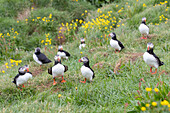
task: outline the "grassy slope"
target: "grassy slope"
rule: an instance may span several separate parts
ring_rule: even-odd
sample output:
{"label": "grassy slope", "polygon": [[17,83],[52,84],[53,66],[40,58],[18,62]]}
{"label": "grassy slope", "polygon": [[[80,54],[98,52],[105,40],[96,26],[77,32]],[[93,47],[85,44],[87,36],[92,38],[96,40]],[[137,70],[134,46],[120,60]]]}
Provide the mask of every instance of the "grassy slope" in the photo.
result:
{"label": "grassy slope", "polygon": [[[17,73],[18,67],[14,67],[4,74],[0,74],[1,83],[0,86],[0,109],[5,112],[45,112],[49,111],[54,112],[117,112],[124,112],[124,103],[129,103],[127,110],[134,110],[133,106],[136,105],[135,96],[136,90],[138,90],[139,79],[144,78],[146,82],[150,87],[154,87],[160,81],[169,82],[169,76],[164,73],[158,78],[159,74],[153,75],[149,74],[149,66],[146,65],[141,56],[134,62],[129,62],[124,64],[121,68],[119,75],[113,75],[109,70],[113,70],[117,61],[127,55],[127,53],[135,53],[140,52],[144,53],[146,50],[146,46],[147,42],[152,42],[155,46],[155,52],[166,65],[159,67],[159,72],[165,69],[168,74],[170,73],[169,64],[169,38],[170,34],[169,30],[170,26],[168,24],[162,23],[158,26],[150,25],[150,34],[156,34],[152,39],[144,40],[139,40],[140,34],[137,28],[139,26],[141,18],[145,13],[146,10],[149,13],[153,13],[148,11],[150,9],[147,9],[137,15],[138,16],[134,15],[132,19],[137,19],[139,22],[132,27],[125,21],[125,25],[115,29],[114,31],[119,39],[123,42],[126,49],[119,53],[115,54],[112,48],[108,47],[109,41],[103,44],[99,40],[95,41],[93,34],[97,34],[92,32],[87,35],[86,43],[87,45],[85,49],[81,51],[78,48],[79,40],[75,40],[74,42],[65,44],[64,49],[70,52],[72,56],[68,61],[62,61],[63,64],[68,65],[69,69],[65,74],[66,83],[62,85],[59,81],[62,79],[57,79],[58,83],[55,87],[52,84],[52,76],[48,75],[47,70],[52,64],[45,67],[44,65],[41,70],[38,64],[35,63],[32,58],[33,51],[29,52],[25,52],[21,51],[24,56],[22,60],[24,62],[20,65],[29,64],[30,68],[30,71],[34,73],[33,79],[28,82],[25,89],[21,92],[16,89],[15,85],[11,82],[13,78]],[[79,79],[80,80],[84,79],[81,74],[80,69],[82,64],[77,61],[83,56],[87,56],[90,60],[90,65],[92,66],[97,63],[103,61],[104,63],[103,68],[93,68],[96,76],[93,82],[84,84],[79,83]],[[55,48],[50,50],[54,52],[54,54],[52,54],[47,51],[46,54],[52,60],[56,52]],[[88,52],[91,48],[96,49],[92,52]],[[103,57],[105,53],[109,53],[107,57]],[[63,95],[58,99],[58,94]],[[76,91],[75,86],[79,89]],[[80,52],[84,52],[81,56]],[[35,73],[37,69],[38,73]]]}

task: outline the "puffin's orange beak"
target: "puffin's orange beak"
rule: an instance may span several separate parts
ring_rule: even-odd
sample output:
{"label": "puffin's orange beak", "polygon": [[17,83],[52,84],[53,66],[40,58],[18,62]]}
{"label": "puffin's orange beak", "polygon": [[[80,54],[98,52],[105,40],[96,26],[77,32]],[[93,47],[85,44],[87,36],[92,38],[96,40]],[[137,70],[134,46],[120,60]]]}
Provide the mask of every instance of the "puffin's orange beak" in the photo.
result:
{"label": "puffin's orange beak", "polygon": [[63,50],[63,48],[59,49],[62,50]]}
{"label": "puffin's orange beak", "polygon": [[60,58],[56,59],[60,62]]}
{"label": "puffin's orange beak", "polygon": [[146,22],[146,18],[144,21]]}
{"label": "puffin's orange beak", "polygon": [[79,58],[79,62],[82,62],[81,58],[80,60]]}
{"label": "puffin's orange beak", "polygon": [[26,71],[29,72],[29,68],[26,68]]}
{"label": "puffin's orange beak", "polygon": [[149,50],[151,48],[149,47],[146,49]]}

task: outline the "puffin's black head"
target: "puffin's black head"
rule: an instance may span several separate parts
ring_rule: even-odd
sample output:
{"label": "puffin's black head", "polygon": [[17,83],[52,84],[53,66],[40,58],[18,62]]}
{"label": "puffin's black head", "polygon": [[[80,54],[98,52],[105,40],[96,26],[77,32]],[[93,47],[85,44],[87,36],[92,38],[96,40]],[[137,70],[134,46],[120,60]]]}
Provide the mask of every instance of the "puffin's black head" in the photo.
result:
{"label": "puffin's black head", "polygon": [[116,40],[116,34],[113,32],[109,34],[110,38],[111,36],[113,40]]}
{"label": "puffin's black head", "polygon": [[61,57],[58,55],[57,54],[54,58],[55,61],[60,62],[61,61]]}
{"label": "puffin's black head", "polygon": [[81,38],[81,44],[85,43],[85,39],[83,38]]}
{"label": "puffin's black head", "polygon": [[20,67],[18,70],[19,74],[23,74],[22,75],[26,73],[27,71],[28,70],[24,67]]}
{"label": "puffin's black head", "polygon": [[146,17],[143,17],[142,19],[142,23],[146,23]]}
{"label": "puffin's black head", "polygon": [[154,46],[153,44],[149,42],[147,45],[147,51],[152,50],[153,50]]}
{"label": "puffin's black head", "polygon": [[89,61],[90,60],[86,57],[81,57],[83,58],[79,59],[79,62],[88,63]]}
{"label": "puffin's black head", "polygon": [[40,53],[40,48],[38,46],[35,50],[35,53]]}
{"label": "puffin's black head", "polygon": [[59,45],[58,50],[63,50],[63,46],[61,45]]}

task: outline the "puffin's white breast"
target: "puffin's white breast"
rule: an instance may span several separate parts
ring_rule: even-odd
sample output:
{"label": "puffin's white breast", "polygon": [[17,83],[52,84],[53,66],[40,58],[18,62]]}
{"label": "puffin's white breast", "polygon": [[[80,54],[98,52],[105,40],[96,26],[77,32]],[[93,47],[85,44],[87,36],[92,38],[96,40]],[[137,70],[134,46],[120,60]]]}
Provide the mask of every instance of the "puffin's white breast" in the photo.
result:
{"label": "puffin's white breast", "polygon": [[60,76],[60,75],[64,75],[64,66],[62,64],[58,64],[52,67],[52,73],[53,77]]}
{"label": "puffin's white breast", "polygon": [[79,49],[81,49],[85,47],[87,45],[85,44],[80,44],[79,47]]}
{"label": "puffin's white breast", "polygon": [[159,68],[158,67],[159,65],[156,58],[152,55],[147,52],[146,51],[143,55],[143,60],[151,67]]}
{"label": "puffin's white breast", "polygon": [[61,56],[59,57],[64,57],[65,59],[66,55],[64,52],[62,52],[58,51],[57,55]]}
{"label": "puffin's white breast", "polygon": [[34,52],[33,57],[33,59],[38,63],[41,65],[42,65],[42,62],[38,60],[38,58]]}
{"label": "puffin's white breast", "polygon": [[91,81],[92,80],[93,72],[91,71],[92,70],[87,67],[84,66],[84,64],[81,68],[81,72],[83,76]]}
{"label": "puffin's white breast", "polygon": [[149,29],[146,25],[142,23],[141,25],[140,23],[139,30],[141,33],[141,34],[145,34],[148,35],[149,33]]}
{"label": "puffin's white breast", "polygon": [[111,47],[112,47],[117,50],[121,50],[121,48],[118,43],[118,41],[111,39],[110,42]]}
{"label": "puffin's white breast", "polygon": [[16,85],[18,86],[27,82],[28,80],[28,79],[32,78],[32,74],[28,73],[25,73],[25,74],[18,77],[16,81]]}

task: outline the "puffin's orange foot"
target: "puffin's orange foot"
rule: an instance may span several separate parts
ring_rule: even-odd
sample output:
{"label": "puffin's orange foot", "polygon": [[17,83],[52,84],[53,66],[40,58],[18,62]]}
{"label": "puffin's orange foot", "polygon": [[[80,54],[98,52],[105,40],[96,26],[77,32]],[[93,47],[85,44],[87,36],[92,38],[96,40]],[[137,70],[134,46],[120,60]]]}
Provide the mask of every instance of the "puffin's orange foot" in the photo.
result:
{"label": "puffin's orange foot", "polygon": [[22,87],[25,88],[25,87],[23,83]]}
{"label": "puffin's orange foot", "polygon": [[157,73],[155,72],[151,73],[152,75]]}
{"label": "puffin's orange foot", "polygon": [[86,83],[86,81],[79,81],[82,83]]}
{"label": "puffin's orange foot", "polygon": [[157,73],[157,69],[156,68],[155,72],[151,73],[152,75]]}
{"label": "puffin's orange foot", "polygon": [[146,39],[148,38],[142,37],[139,39]]}
{"label": "puffin's orange foot", "polygon": [[67,81],[63,79],[61,82],[61,83],[65,83]]}
{"label": "puffin's orange foot", "polygon": [[58,82],[53,82],[53,85],[56,85],[57,83]]}

